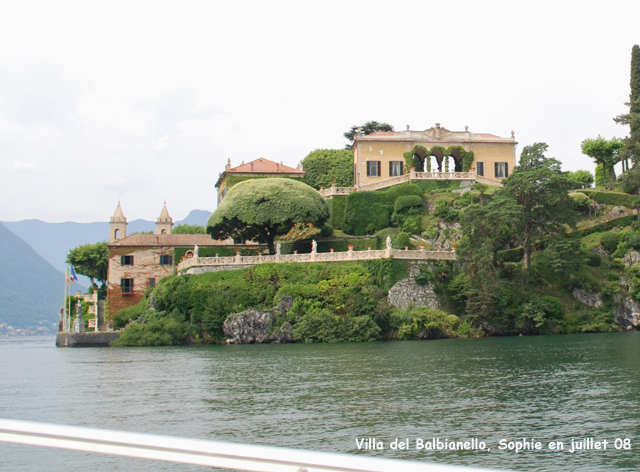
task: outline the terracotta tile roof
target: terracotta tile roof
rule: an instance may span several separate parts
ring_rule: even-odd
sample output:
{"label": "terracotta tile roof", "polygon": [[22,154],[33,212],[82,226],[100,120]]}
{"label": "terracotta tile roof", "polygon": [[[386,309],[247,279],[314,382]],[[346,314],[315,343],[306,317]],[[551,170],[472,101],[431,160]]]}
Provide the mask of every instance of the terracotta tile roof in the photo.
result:
{"label": "terracotta tile roof", "polygon": [[218,246],[227,245],[226,241],[212,239],[209,234],[132,234],[109,244],[110,247],[127,246],[164,246],[185,247],[197,245],[200,246]]}
{"label": "terracotta tile roof", "polygon": [[260,158],[233,168],[225,172],[250,173],[295,173],[303,175],[306,173],[299,170],[285,165],[281,163],[277,163],[264,158]]}

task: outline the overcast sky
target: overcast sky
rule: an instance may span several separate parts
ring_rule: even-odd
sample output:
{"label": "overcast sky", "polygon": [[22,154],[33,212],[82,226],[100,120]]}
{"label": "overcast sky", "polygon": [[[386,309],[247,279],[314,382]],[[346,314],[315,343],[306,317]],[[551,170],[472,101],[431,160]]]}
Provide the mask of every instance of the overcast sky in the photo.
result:
{"label": "overcast sky", "polygon": [[628,129],[615,124],[611,118],[628,110],[631,47],[640,42],[640,1],[577,2],[407,1],[237,2],[227,1],[177,2],[63,2],[5,1],[0,10],[0,220],[12,221],[35,218],[47,221],[108,221],[120,199],[127,219],[156,219],[165,199],[174,221],[185,217],[191,209],[215,210],[215,183],[228,158],[232,165],[262,157],[294,166],[313,149],[345,147],[344,131],[370,120],[385,121],[402,131],[408,123],[413,130],[424,130],[439,122],[446,128],[509,136],[513,129],[521,147],[543,140],[549,144],[549,155],[561,159],[565,170],[593,169],[591,160],[579,152],[584,138],[626,136]]}

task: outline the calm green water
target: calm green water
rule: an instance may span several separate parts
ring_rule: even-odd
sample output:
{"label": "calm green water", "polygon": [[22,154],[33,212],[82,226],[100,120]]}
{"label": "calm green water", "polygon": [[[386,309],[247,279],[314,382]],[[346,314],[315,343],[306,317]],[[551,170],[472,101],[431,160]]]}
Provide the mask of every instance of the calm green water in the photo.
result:
{"label": "calm green water", "polygon": [[[609,334],[325,345],[214,346],[165,348],[55,349],[53,338],[0,339],[0,417],[188,437],[346,453],[366,453],[388,458],[409,459],[519,470],[640,470],[640,333]],[[52,470],[79,471],[200,471],[206,468],[0,443],[0,470],[48,471]],[[491,451],[415,451],[415,438],[461,440],[478,437]],[[519,452],[498,450],[499,439],[514,440],[534,437],[543,442],[543,450]],[[588,437],[611,442],[607,450],[569,453],[570,440]],[[385,451],[357,451],[355,438],[374,437],[384,442]],[[411,451],[395,451],[387,448],[394,438],[410,438]],[[617,450],[611,444],[617,438],[630,438],[631,450]],[[548,451],[548,441],[565,441],[565,452]]]}

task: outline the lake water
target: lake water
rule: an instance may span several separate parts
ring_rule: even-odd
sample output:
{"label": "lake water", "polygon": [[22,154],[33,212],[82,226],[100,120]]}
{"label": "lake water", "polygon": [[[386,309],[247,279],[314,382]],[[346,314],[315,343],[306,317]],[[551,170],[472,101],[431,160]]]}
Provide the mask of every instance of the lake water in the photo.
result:
{"label": "lake water", "polygon": [[[369,454],[385,457],[517,470],[640,470],[640,333],[605,334],[321,345],[317,344],[136,348],[56,349],[53,338],[0,338],[0,417],[5,418],[334,452]],[[41,471],[205,471],[201,467],[0,443],[0,470]],[[415,438],[449,440],[481,439],[491,451],[415,451]],[[524,438],[541,440],[544,449],[520,452],[499,449],[499,440],[515,441]],[[571,439],[609,440],[608,450],[569,452]],[[373,437],[385,443],[383,451],[358,451],[355,439]],[[396,438],[410,438],[412,450],[389,450],[389,443]],[[631,450],[615,449],[615,438],[631,439]],[[564,451],[552,451],[547,448],[549,441],[564,441]]]}

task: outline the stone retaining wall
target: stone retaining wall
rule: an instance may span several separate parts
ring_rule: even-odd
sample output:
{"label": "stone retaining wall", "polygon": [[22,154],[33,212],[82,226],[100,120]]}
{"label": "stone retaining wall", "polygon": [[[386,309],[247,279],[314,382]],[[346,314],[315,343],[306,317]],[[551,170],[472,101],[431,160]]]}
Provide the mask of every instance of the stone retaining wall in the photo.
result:
{"label": "stone retaining wall", "polygon": [[96,332],[74,333],[63,333],[57,333],[56,344],[57,347],[109,347],[110,342],[120,337],[121,332]]}
{"label": "stone retaining wall", "polygon": [[395,307],[405,309],[411,305],[416,306],[427,306],[433,309],[442,309],[440,301],[433,289],[433,283],[422,286],[418,285],[414,279],[419,273],[420,266],[426,265],[433,270],[433,262],[416,262],[408,262],[408,276],[398,282],[389,290],[388,297],[389,303]]}

